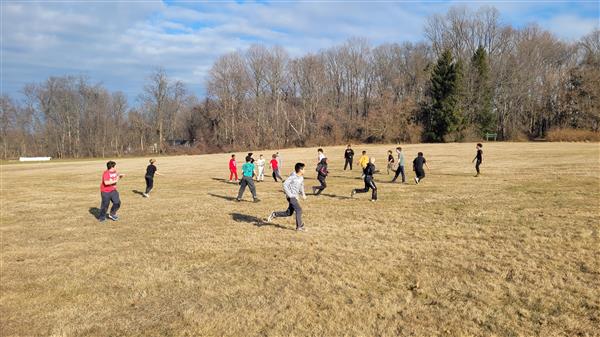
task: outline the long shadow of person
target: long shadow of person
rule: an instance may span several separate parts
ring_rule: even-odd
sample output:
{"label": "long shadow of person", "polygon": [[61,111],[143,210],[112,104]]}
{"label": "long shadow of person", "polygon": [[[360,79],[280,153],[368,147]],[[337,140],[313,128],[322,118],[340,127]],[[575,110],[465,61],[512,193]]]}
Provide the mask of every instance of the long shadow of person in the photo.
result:
{"label": "long shadow of person", "polygon": [[323,196],[331,198],[336,198],[342,200],[351,199],[350,197],[344,196],[335,195],[333,194],[321,193],[320,196]]}
{"label": "long shadow of person", "polygon": [[132,190],[133,193],[136,194],[143,196],[144,194],[145,193],[138,190]]}
{"label": "long shadow of person", "polygon": [[93,215],[96,219],[98,219],[100,215],[100,209],[96,207],[90,207],[89,209],[89,213]]}
{"label": "long shadow of person", "polygon": [[219,178],[213,177],[210,179],[227,184],[236,184],[239,182],[234,181],[230,181],[226,179],[222,178]]}
{"label": "long shadow of person", "polygon": [[212,193],[208,193],[208,195],[215,197],[216,197],[227,200],[228,201],[235,201],[236,199],[236,197],[225,196],[223,195],[219,195]]}
{"label": "long shadow of person", "polygon": [[233,220],[237,222],[241,222],[253,224],[253,225],[258,227],[265,226],[272,226],[280,229],[287,230],[292,230],[294,229],[290,228],[276,224],[267,222],[264,220],[257,217],[245,214],[237,213],[230,213],[230,216],[231,214]]}

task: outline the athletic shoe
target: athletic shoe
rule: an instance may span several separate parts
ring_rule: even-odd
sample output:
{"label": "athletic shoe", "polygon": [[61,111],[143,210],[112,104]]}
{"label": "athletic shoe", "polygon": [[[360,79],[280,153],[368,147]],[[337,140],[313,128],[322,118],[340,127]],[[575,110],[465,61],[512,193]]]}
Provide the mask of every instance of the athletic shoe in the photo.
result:
{"label": "athletic shoe", "polygon": [[369,201],[374,202],[378,201],[376,200],[378,199],[372,199]]}
{"label": "athletic shoe", "polygon": [[147,198],[150,196],[146,193],[141,194],[143,195],[143,197]]}
{"label": "athletic shoe", "polygon": [[113,215],[109,214],[108,217],[110,219],[114,221],[116,221],[120,218],[116,215]]}
{"label": "athletic shoe", "polygon": [[419,184],[419,178],[417,177],[414,178],[416,184]]}
{"label": "athletic shoe", "polygon": [[267,219],[267,223],[268,222],[270,223],[273,219],[275,216],[275,212],[271,212],[271,213]]}
{"label": "athletic shoe", "polygon": [[236,198],[237,203],[238,202],[241,202],[241,199],[240,198]]}
{"label": "athletic shoe", "polygon": [[297,228],[296,227],[296,231],[301,232],[306,232],[306,229],[303,227],[305,226]]}

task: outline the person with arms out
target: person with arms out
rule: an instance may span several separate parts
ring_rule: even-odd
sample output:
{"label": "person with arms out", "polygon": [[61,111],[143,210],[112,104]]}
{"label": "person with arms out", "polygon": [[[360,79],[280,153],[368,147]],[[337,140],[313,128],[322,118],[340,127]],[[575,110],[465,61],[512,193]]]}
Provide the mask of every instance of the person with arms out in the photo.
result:
{"label": "person with arms out", "polygon": [[400,174],[402,177],[402,184],[406,183],[405,176],[405,161],[404,154],[401,147],[397,147],[396,150],[397,155],[398,159],[396,172],[394,177],[391,182],[394,183]]}
{"label": "person with arms out", "polygon": [[270,166],[272,170],[272,174],[273,178],[275,181],[275,182],[279,181],[277,179],[283,180],[279,172],[279,163],[280,163],[277,159],[277,154],[273,154],[272,156],[272,160],[270,162]]}
{"label": "person with arms out", "polygon": [[329,173],[328,168],[327,158],[325,156],[317,166],[317,170],[316,168],[318,174],[317,179],[320,183],[322,185],[318,186],[313,186],[312,189],[313,194],[317,195],[317,196],[321,194],[323,190],[327,187],[326,180],[326,178],[328,174]]}
{"label": "person with arms out", "polygon": [[286,195],[286,198],[289,204],[286,211],[273,212],[268,216],[267,222],[271,222],[275,217],[289,217],[296,213],[296,231],[306,231],[302,219],[302,209],[298,200],[300,194],[305,201],[306,197],[304,190],[304,169],[305,165],[302,163],[296,163],[294,169],[295,172],[288,177],[283,184],[283,188]]}
{"label": "person with arms out", "polygon": [[119,194],[116,186],[119,180],[125,176],[123,174],[119,174],[116,170],[116,164],[113,160],[112,161],[107,162],[107,170],[103,172],[100,188],[101,192],[101,204],[99,217],[99,221],[102,222],[106,220],[106,214],[111,201],[112,205],[108,218],[114,221],[118,220],[117,212],[121,205]]}
{"label": "person with arms out", "polygon": [[242,177],[239,190],[238,195],[236,199],[238,202],[242,199],[246,186],[248,186],[253,197],[253,201],[256,202],[261,201],[257,197],[254,183],[253,179],[254,173],[254,164],[250,161],[252,160],[251,156],[246,156],[246,163],[242,165]]}
{"label": "person with arms out", "polygon": [[414,179],[416,184],[420,184],[419,183],[425,176],[424,165],[428,170],[429,168],[425,159],[422,152],[418,152],[418,156],[413,160],[413,172],[414,170],[416,176]]}
{"label": "person with arms out", "polygon": [[155,159],[150,159],[149,162],[150,163],[147,167],[145,177],[146,187],[145,191],[143,194],[143,196],[148,199],[150,191],[153,189],[153,180],[155,175],[160,176],[155,165],[154,165],[156,161]]}
{"label": "person with arms out", "polygon": [[352,198],[357,193],[367,193],[371,188],[372,192],[371,201],[373,202],[377,201],[377,187],[374,181],[373,176],[376,170],[374,163],[375,163],[375,158],[371,158],[363,171],[365,187],[362,189],[353,189],[351,193]]}
{"label": "person with arms out", "polygon": [[237,168],[236,160],[235,159],[235,154],[232,154],[229,163],[229,167],[230,173],[229,180],[230,182],[234,181],[233,178],[234,177],[235,177],[235,181],[238,181]]}
{"label": "person with arms out", "polygon": [[262,154],[261,154],[256,162],[257,172],[257,181],[264,181],[264,177],[265,161]]}
{"label": "person with arms out", "polygon": [[475,177],[478,177],[480,174],[480,166],[482,162],[482,155],[483,153],[482,148],[482,144],[480,143],[478,143],[476,147],[477,151],[475,158],[472,161],[472,163],[476,161],[476,165],[475,166],[476,170],[476,174]]}
{"label": "person with arms out", "polygon": [[352,170],[353,160],[354,155],[354,151],[352,149],[350,144],[348,144],[344,154],[345,162],[344,166],[344,170],[346,170],[346,169],[349,164],[350,170]]}
{"label": "person with arms out", "polygon": [[388,150],[387,167],[387,173],[389,176],[390,169],[393,173],[395,171],[394,168],[394,163],[395,161],[391,150]]}

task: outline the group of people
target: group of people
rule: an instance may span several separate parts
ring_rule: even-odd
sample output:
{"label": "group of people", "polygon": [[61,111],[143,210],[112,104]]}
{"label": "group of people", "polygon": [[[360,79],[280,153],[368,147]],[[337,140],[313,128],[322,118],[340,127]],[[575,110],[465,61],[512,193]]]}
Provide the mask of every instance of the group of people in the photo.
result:
{"label": "group of people", "polygon": [[[299,202],[300,197],[306,199],[304,184],[305,164],[300,162],[294,164],[294,170],[284,181],[279,172],[281,165],[281,158],[278,152],[273,155],[269,164],[275,182],[283,181],[283,189],[289,206],[285,211],[273,212],[268,216],[267,221],[271,222],[275,217],[288,217],[295,214],[296,220],[296,231],[306,231],[302,218],[302,209]],[[253,153],[248,153],[241,168],[242,172],[242,178],[238,178],[236,157],[233,153],[229,162],[230,182],[238,182],[240,186],[236,200],[241,201],[246,188],[249,188],[254,202],[259,202],[254,181],[264,181],[265,161],[261,153],[258,160],[254,160]],[[114,221],[118,220],[117,212],[121,204],[116,185],[125,175],[116,172],[116,165],[115,161],[108,161],[107,170],[103,173],[101,185],[101,206],[99,220],[106,221],[108,206],[112,202],[108,218]],[[371,202],[377,201],[377,186],[374,179],[374,174],[379,172],[375,166],[375,158],[367,156],[367,151],[363,151],[357,163],[362,169],[362,177],[364,181],[364,187],[351,190],[351,197],[358,193],[366,193],[371,191]],[[312,186],[312,191],[315,196],[320,195],[327,187],[326,179],[329,174],[328,160],[322,148],[318,148],[317,153],[316,167],[318,186]],[[390,182],[394,183],[401,175],[401,183],[406,183],[404,154],[401,147],[396,147],[396,158],[392,155],[392,151],[388,150],[387,167],[387,173],[394,172],[394,176]],[[418,152],[413,161],[414,180],[417,185],[425,178],[425,168],[430,169],[422,152]],[[156,159],[150,159],[150,163],[147,167],[145,176],[146,190],[142,195],[148,198],[153,186],[154,175],[159,175],[155,165]],[[476,155],[472,162],[476,162],[476,177],[480,176],[480,168],[483,158],[482,144],[478,142]],[[344,153],[345,162],[344,169],[352,169],[354,154],[353,150],[349,144]]]}

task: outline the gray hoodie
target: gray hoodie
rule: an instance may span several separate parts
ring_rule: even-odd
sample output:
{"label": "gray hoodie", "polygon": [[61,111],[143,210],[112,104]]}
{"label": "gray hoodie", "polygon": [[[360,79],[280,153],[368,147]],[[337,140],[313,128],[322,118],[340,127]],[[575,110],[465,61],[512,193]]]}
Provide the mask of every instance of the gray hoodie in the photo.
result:
{"label": "gray hoodie", "polygon": [[285,193],[288,198],[294,198],[298,199],[299,195],[305,196],[304,187],[304,180],[303,176],[299,176],[294,172],[284,181],[283,186]]}

